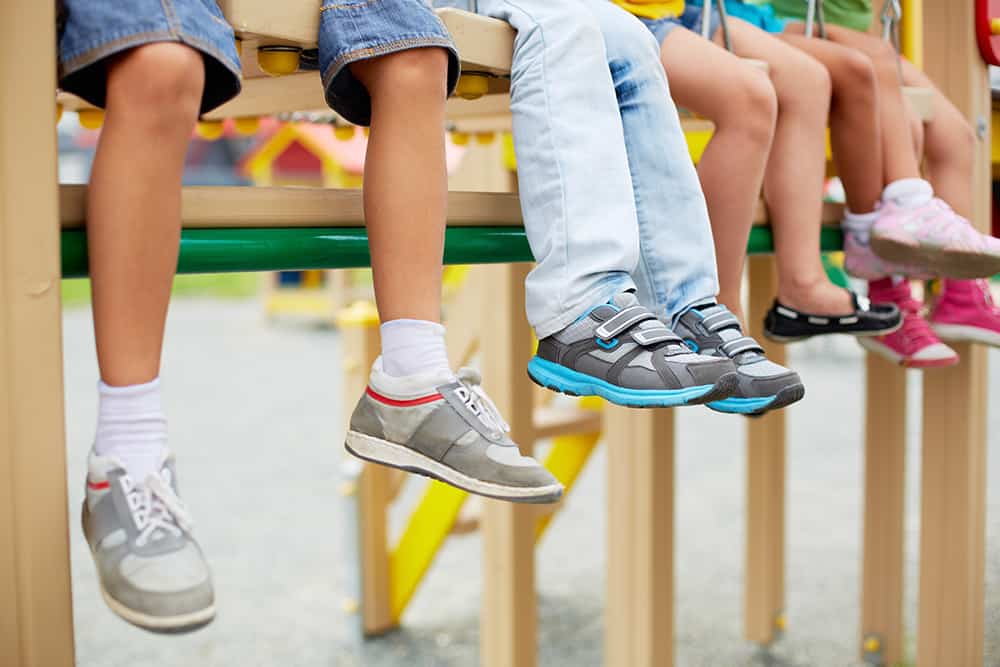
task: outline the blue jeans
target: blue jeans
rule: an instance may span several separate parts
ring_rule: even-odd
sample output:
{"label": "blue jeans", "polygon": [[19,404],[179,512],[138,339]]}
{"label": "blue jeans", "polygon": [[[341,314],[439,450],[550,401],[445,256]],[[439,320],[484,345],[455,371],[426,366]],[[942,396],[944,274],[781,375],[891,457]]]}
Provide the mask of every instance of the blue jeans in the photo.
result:
{"label": "blue jeans", "polygon": [[713,244],[706,206],[669,91],[654,37],[637,19],[606,0],[480,0],[480,12],[508,21],[517,31],[512,71],[511,104],[521,200],[528,238],[537,263],[526,281],[528,318],[540,338],[560,331],[592,307],[625,288],[637,287],[642,301],[670,322],[694,305],[713,302],[718,289]]}

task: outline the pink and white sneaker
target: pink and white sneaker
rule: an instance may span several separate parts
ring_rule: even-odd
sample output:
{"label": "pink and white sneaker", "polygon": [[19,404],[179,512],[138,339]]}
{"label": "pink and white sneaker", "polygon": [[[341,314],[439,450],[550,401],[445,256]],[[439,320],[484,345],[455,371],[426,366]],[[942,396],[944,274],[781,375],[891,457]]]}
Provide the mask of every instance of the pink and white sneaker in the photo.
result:
{"label": "pink and white sneaker", "polygon": [[903,324],[897,331],[882,336],[857,339],[862,347],[903,367],[916,369],[951,366],[959,361],[959,355],[939,339],[921,314],[922,304],[913,298],[909,282],[902,281],[895,285],[891,277],[873,282],[869,286],[869,298],[881,302],[891,302],[896,304],[903,314]]}
{"label": "pink and white sneaker", "polygon": [[[934,276],[921,267],[888,261],[874,253],[870,239],[871,231],[852,231],[846,221],[842,225],[844,236],[844,269],[849,275],[863,280],[874,281],[891,276],[906,276],[915,279],[930,279]],[[884,205],[879,208],[879,216],[876,223],[887,218],[899,218],[900,207],[889,208]],[[888,224],[898,224],[897,220],[889,219]]]}
{"label": "pink and white sneaker", "polygon": [[871,248],[880,258],[896,263],[923,267],[934,274],[950,278],[969,279],[985,277],[1000,273],[1000,239],[979,232],[964,218],[955,213],[948,204],[936,197],[920,207],[903,208],[891,201],[883,201],[879,212],[885,211],[873,225],[871,235]]}
{"label": "pink and white sneaker", "polygon": [[978,342],[1000,348],[1000,308],[995,303],[987,280],[945,280],[943,286],[943,291],[934,304],[930,317],[931,326],[937,335],[946,340],[954,342]]}

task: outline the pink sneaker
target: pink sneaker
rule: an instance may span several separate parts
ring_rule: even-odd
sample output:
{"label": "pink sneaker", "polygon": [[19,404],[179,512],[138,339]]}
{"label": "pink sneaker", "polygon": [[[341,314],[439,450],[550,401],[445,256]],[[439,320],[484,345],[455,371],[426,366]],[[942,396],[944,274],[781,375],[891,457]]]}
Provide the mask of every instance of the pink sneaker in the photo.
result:
{"label": "pink sneaker", "polygon": [[[872,281],[892,276],[905,276],[915,279],[930,279],[934,276],[922,268],[891,262],[876,255],[872,248],[868,238],[868,233],[857,233],[849,230],[845,222],[842,226],[844,237],[844,269],[850,275],[857,278]],[[876,224],[887,218],[898,217],[898,207],[894,207],[895,213],[883,205],[879,210],[879,216]],[[896,220],[889,220],[888,224],[897,224]]]}
{"label": "pink sneaker", "polygon": [[859,338],[858,342],[866,349],[904,367],[915,369],[950,366],[959,362],[959,357],[953,349],[941,342],[921,314],[922,304],[913,298],[909,282],[903,281],[894,285],[892,279],[887,278],[869,284],[869,298],[876,301],[896,303],[903,314],[903,326],[895,332],[881,336],[869,338]]}
{"label": "pink sneaker", "polygon": [[881,210],[887,212],[872,226],[871,249],[881,258],[897,263],[921,266],[936,274],[947,277],[969,279],[991,276],[1000,272],[1000,240],[979,232],[964,218],[958,215],[942,200],[935,198],[923,206],[903,209],[892,202],[883,202]]}
{"label": "pink sneaker", "polygon": [[982,343],[1000,348],[1000,308],[994,302],[988,282],[984,280],[945,280],[943,292],[935,303],[930,318],[932,328],[941,338],[955,342],[965,341]]}

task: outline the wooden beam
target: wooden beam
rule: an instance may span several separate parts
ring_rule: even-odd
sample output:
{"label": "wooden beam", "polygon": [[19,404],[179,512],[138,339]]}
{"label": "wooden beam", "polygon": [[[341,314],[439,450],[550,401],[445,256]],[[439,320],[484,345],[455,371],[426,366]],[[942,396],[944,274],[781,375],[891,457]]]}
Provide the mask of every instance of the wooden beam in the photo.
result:
{"label": "wooden beam", "polygon": [[[534,561],[535,528],[539,512],[532,506],[484,499],[482,518],[482,610],[480,626],[480,664],[484,667],[533,667],[537,661],[537,608]],[[531,456],[535,437],[532,423],[533,395],[525,370],[532,354],[531,331],[524,319],[524,281],[530,268],[527,264],[488,266],[488,282],[492,287],[490,298],[482,300],[483,318],[492,323],[481,331],[481,353],[484,381],[487,390],[512,427],[511,438],[520,445],[522,453]]]}
{"label": "wooden beam", "polygon": [[[364,225],[362,190],[279,187],[240,187],[194,186],[182,190],[182,220],[185,228],[207,228],[332,227],[355,227]],[[448,226],[522,226],[520,205],[517,195],[501,193],[451,192],[448,196]],[[82,228],[85,223],[86,201],[86,186],[64,185],[59,188],[60,215],[63,228]]]}
{"label": "wooden beam", "polygon": [[[903,596],[904,576],[904,547],[907,399],[906,370],[868,352],[866,376],[865,490],[863,522],[860,653],[862,658],[879,659],[883,664],[894,665],[904,660]],[[926,373],[925,382],[933,381],[935,374]]]}
{"label": "wooden beam", "polygon": [[0,106],[0,665],[7,667],[71,667],[75,661],[69,561],[60,294],[56,119],[53,95],[56,68],[55,2],[0,2],[0,87],[7,96]]}
{"label": "wooden beam", "polygon": [[[784,574],[785,524],[785,446],[786,434],[785,411],[778,410],[747,421],[747,497],[746,564],[744,572],[745,606],[744,633],[747,640],[766,645],[774,641],[785,626],[784,608],[785,598]],[[750,335],[762,341],[762,322],[776,292],[777,284],[773,256],[748,257],[750,296],[748,314]],[[767,343],[768,357],[777,364],[786,364],[784,345]]]}
{"label": "wooden beam", "polygon": [[605,619],[605,665],[634,667],[669,667],[674,664],[674,412],[667,409],[639,410],[608,405],[605,417],[605,439],[608,449],[607,591]]}
{"label": "wooden beam", "polygon": [[[981,346],[955,345],[963,361],[957,366],[929,373],[924,385],[923,418],[923,448],[921,490],[920,581],[917,633],[917,662],[923,667],[978,667],[983,664],[986,459],[987,357]],[[987,69],[979,53],[974,32],[974,3],[928,0],[924,4],[926,71],[978,131],[972,163],[973,210],[970,218],[977,229],[989,231],[991,217],[990,148],[990,90]]]}

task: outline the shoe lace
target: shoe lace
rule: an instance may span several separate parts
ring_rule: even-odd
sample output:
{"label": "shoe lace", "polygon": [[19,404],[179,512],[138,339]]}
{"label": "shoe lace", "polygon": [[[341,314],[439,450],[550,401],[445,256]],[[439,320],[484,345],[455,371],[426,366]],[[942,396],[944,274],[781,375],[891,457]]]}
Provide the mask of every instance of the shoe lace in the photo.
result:
{"label": "shoe lace", "polygon": [[903,324],[897,333],[914,348],[921,349],[939,343],[939,339],[921,313],[921,304],[914,299],[910,298],[898,303],[903,315]]}
{"label": "shoe lace", "polygon": [[482,379],[480,373],[475,369],[464,367],[458,371],[458,378],[463,388],[467,390],[465,394],[459,392],[466,406],[492,431],[502,433],[510,432],[510,426],[503,418],[499,410],[481,386]]}
{"label": "shoe lace", "polygon": [[137,486],[127,474],[121,478],[131,517],[139,533],[135,544],[140,547],[167,534],[179,537],[193,528],[193,522],[184,505],[169,483],[170,472],[165,470],[158,474],[149,475],[143,484]]}

